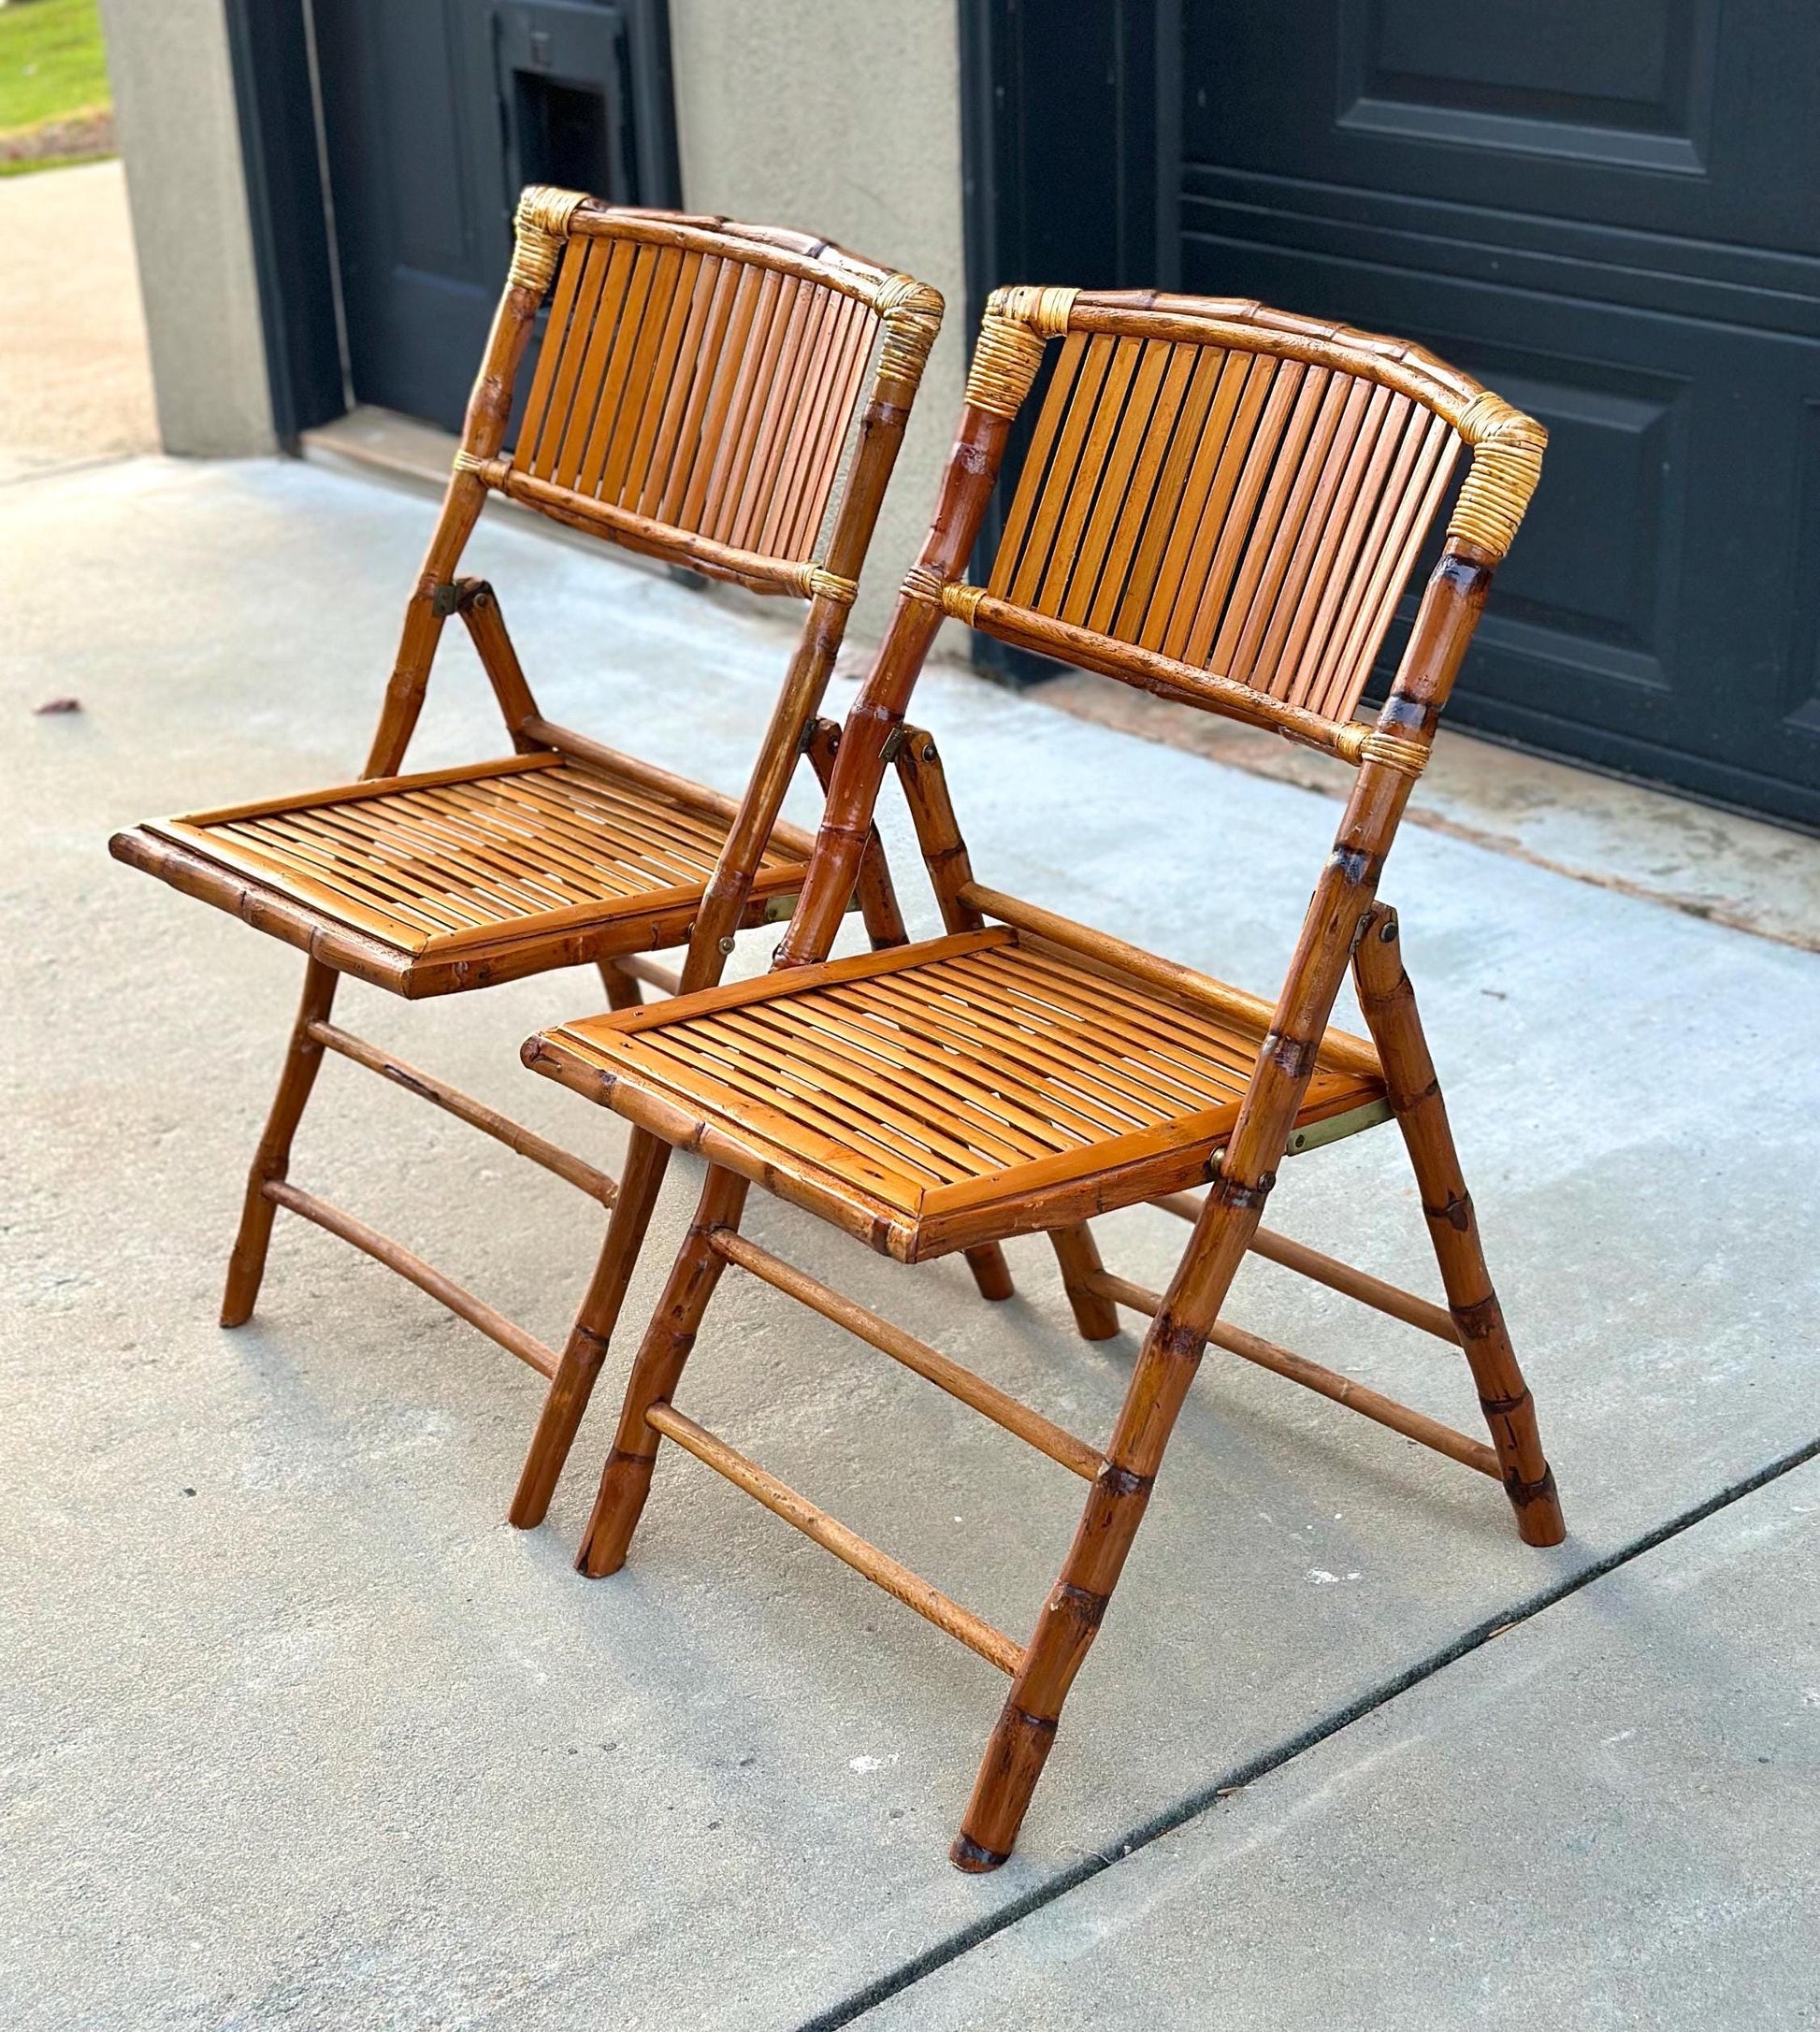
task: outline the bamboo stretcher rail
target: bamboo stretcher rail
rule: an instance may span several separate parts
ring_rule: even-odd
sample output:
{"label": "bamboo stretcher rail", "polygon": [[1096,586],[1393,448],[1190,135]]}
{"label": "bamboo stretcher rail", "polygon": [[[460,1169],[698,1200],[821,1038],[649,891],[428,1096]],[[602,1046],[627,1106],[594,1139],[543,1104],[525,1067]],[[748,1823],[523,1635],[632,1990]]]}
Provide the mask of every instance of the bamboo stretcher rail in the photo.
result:
{"label": "bamboo stretcher rail", "polygon": [[996,1424],[1091,1483],[1105,1464],[1100,1451],[911,1334],[728,1228],[713,1232],[709,1242],[716,1253],[863,1340],[990,1420]]}
{"label": "bamboo stretcher rail", "polygon": [[676,970],[667,968],[642,955],[633,954],[618,958],[613,962],[623,973],[669,995],[680,993],[680,978]]}
{"label": "bamboo stretcher rail", "polygon": [[[1462,1344],[1459,1330],[1447,1309],[1280,1233],[1260,1227],[1248,1246],[1250,1251],[1457,1347]],[[1151,1203],[1192,1223],[1199,1219],[1204,1201],[1185,1190],[1158,1197]]]}
{"label": "bamboo stretcher rail", "polygon": [[646,1422],[736,1485],[767,1508],[885,1591],[958,1639],[1008,1676],[1015,1676],[1023,1660],[1023,1649],[975,1613],[967,1609],[668,1404],[659,1402],[646,1410]]}
{"label": "bamboo stretcher rail", "polygon": [[[1216,1320],[1207,1336],[1215,1345],[1311,1390],[1497,1481],[1504,1477],[1494,1448],[1334,1370],[1243,1330]],[[1087,1279],[1091,1289],[1127,1308],[1154,1318],[1162,1304],[1160,1295],[1127,1279],[1101,1270]]]}
{"label": "bamboo stretcher rail", "polygon": [[431,1074],[331,1023],[317,1020],[306,1026],[306,1033],[321,1045],[441,1108],[584,1191],[608,1207],[617,1195],[617,1183],[607,1174],[527,1128]]}
{"label": "bamboo stretcher rail", "polygon": [[390,1238],[329,1203],[285,1181],[274,1179],[264,1184],[263,1196],[279,1205],[297,1214],[364,1252],[412,1283],[546,1378],[555,1377],[558,1357],[527,1332]]}
{"label": "bamboo stretcher rail", "polygon": [[1244,683],[1135,646],[1114,642],[1093,631],[1012,604],[967,584],[951,584],[944,588],[943,610],[1015,647],[1056,657],[1092,672],[1122,681],[1163,699],[1214,710],[1357,766],[1370,728],[1335,720],[1278,699]]}

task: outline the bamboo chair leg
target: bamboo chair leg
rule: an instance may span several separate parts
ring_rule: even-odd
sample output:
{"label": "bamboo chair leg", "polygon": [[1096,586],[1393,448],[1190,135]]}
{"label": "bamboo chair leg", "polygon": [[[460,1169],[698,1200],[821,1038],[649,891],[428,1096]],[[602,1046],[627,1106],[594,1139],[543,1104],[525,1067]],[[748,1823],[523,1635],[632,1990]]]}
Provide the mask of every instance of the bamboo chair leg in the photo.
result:
{"label": "bamboo chair leg", "polygon": [[1188,1256],[1146,1333],[1119,1418],[1059,1580],[1047,1600],[980,1765],[950,1860],[971,1874],[995,1869],[1008,1858],[1055,1737],[1062,1703],[1092,1643],[1143,1517],[1173,1426],[1205,1350],[1206,1336],[1177,1313],[1177,1291],[1198,1256],[1192,1301],[1196,1319],[1215,1319],[1259,1216],[1254,1193],[1239,1193],[1206,1210]]}
{"label": "bamboo chair leg", "polygon": [[[876,824],[871,825],[859,859],[854,892],[871,944],[876,949],[906,944],[908,935],[903,920]],[[830,788],[842,730],[835,722],[817,717],[811,723],[803,746],[825,798]]]}
{"label": "bamboo chair leg", "polygon": [[542,1521],[604,1359],[667,1168],[672,1147],[648,1131],[634,1127],[602,1250],[571,1332],[529,1447],[509,1516],[513,1526],[531,1530]]}
{"label": "bamboo chair leg", "polygon": [[1078,1331],[1088,1341],[1102,1341],[1116,1337],[1120,1330],[1116,1305],[1091,1286],[1091,1279],[1105,1269],[1090,1227],[1083,1222],[1050,1232],[1049,1237],[1059,1262],[1066,1292]]}
{"label": "bamboo chair leg", "polygon": [[298,1014],[291,1032],[282,1074],[251,1168],[241,1218],[230,1259],[221,1313],[221,1324],[231,1329],[244,1323],[252,1315],[263,1277],[276,1204],[266,1196],[265,1186],[286,1176],[293,1140],[321,1064],[325,1046],[311,1034],[311,1025],[328,1020],[339,979],[337,972],[313,958],[307,966]]}
{"label": "bamboo chair leg", "polygon": [[1458,1328],[1523,1540],[1533,1546],[1560,1544],[1567,1534],[1554,1483],[1542,1449],[1534,1405],[1512,1347],[1489,1274],[1435,1070],[1419,1020],[1413,991],[1401,959],[1396,914],[1382,902],[1374,906],[1353,958],[1361,1005],[1384,1069],[1392,1106],[1403,1131],[1453,1319]]}
{"label": "bamboo chair leg", "polygon": [[679,1381],[711,1297],[726,1261],[709,1244],[715,1230],[737,1226],[748,1188],[747,1182],[729,1170],[711,1168],[695,1216],[633,1365],[612,1452],[604,1468],[598,1498],[576,1556],[577,1569],[595,1578],[620,1569],[648,1493],[660,1436],[645,1418],[654,1404],[669,1401]]}
{"label": "bamboo chair leg", "polygon": [[1015,1293],[1015,1286],[1007,1261],[999,1243],[988,1243],[966,1248],[964,1257],[980,1296],[990,1302],[1001,1302],[1010,1299]]}
{"label": "bamboo chair leg", "polygon": [[599,959],[598,965],[610,1009],[617,1011],[639,1006],[643,1001],[643,989],[640,981],[624,971],[614,959]]}

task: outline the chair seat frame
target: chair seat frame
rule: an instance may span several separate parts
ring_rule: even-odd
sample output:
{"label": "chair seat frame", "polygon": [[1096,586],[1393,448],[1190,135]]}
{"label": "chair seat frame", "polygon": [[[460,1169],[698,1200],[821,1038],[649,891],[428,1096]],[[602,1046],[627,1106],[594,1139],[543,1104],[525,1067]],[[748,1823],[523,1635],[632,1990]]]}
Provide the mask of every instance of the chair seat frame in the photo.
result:
{"label": "chair seat frame", "polygon": [[[337,987],[345,974],[408,1000],[466,992],[570,965],[598,966],[610,1007],[637,1006],[646,987],[677,993],[716,981],[738,930],[787,916],[814,843],[780,813],[802,757],[829,784],[839,729],[818,716],[881,502],[944,306],[937,291],[805,235],[709,217],[609,206],[577,193],[533,185],[519,199],[513,258],[360,782],[339,790],[153,822],[115,836],[113,856],[308,954],[304,986],[275,1098],[251,1167],[220,1317],[231,1328],[253,1316],[279,1208],[309,1220],[397,1272],[554,1384],[560,1354],[385,1233],[290,1180],[293,1144],[325,1055],[336,1055],[456,1117],[608,1208],[621,1207],[627,1188],[587,1160],[332,1019]],[[457,569],[487,497],[496,493],[641,555],[806,604],[803,623],[743,796],[729,798],[548,721],[534,698],[490,584]],[[367,913],[230,840],[237,821],[523,771],[573,767],[627,788],[722,840],[706,879],[596,906],[585,903],[405,942]],[[513,757],[429,776],[401,776],[445,623],[463,622],[501,714]],[[874,943],[901,943],[905,933],[875,834],[849,897]],[[516,449],[502,451],[521,369],[547,298],[553,301]],[[628,1167],[636,1205],[661,1177],[667,1147],[634,1134]],[[681,947],[674,972],[645,956]]]}
{"label": "chair seat frame", "polygon": [[[1402,958],[1397,917],[1376,895],[1381,868],[1490,584],[1536,483],[1544,439],[1538,425],[1416,348],[1242,304],[1142,294],[999,291],[989,306],[932,528],[874,668],[847,720],[815,855],[777,963],[811,981],[828,958],[844,885],[860,863],[886,767],[895,759],[950,936],[996,921],[1047,937],[1135,978],[1169,978],[1171,964],[975,882],[932,742],[903,717],[917,674],[946,614],[1172,698],[1269,726],[1353,763],[1357,775],[1278,996],[1263,1019],[1242,1103],[1202,1152],[1206,1192],[1156,1195],[1192,1232],[1167,1290],[1154,1293],[1105,1269],[1074,1184],[1042,1205],[1003,1201],[985,1233],[1049,1230],[1078,1330],[1091,1340],[1115,1334],[1120,1306],[1148,1320],[1122,1408],[1103,1446],[1075,1436],[738,1232],[752,1182],[810,1204],[798,1181],[751,1161],[748,1110],[662,1124],[639,1081],[586,1068],[570,1026],[528,1042],[527,1062],[699,1148],[712,1162],[694,1218],[636,1359],[578,1565],[597,1577],[621,1566],[648,1492],[661,1438],[673,1441],[1006,1673],[1012,1681],[950,1855],[962,1870],[991,1870],[1007,1858],[1148,1504],[1174,1423],[1209,1343],[1297,1382],[1501,1483],[1526,1543],[1557,1544],[1566,1531],[1533,1408],[1495,1297]],[[719,1275],[732,1262],[932,1380],[1091,1484],[1071,1549],[1028,1642],[1018,1645],[677,1411],[673,1399]],[[1364,1064],[1403,1134],[1447,1297],[1445,1308],[1265,1228],[1261,1219],[1282,1162],[1297,1149],[1311,1078],[1334,1047],[1331,1011],[1350,970],[1370,1035]],[[1100,472],[1185,475],[1174,445],[1145,435],[1152,412],[1173,428],[1206,358],[1247,388],[1264,362],[1277,420],[1259,392],[1264,465],[1246,454],[1192,587],[1233,585],[1218,647],[1208,622],[1196,656],[1108,624],[1119,591],[1185,554],[1195,523],[1148,533]],[[1488,1445],[1224,1320],[1228,1288],[1248,1253],[1264,1257],[1453,1346],[1466,1356],[1488,1429]],[[1389,697],[1372,724],[1350,717],[1456,449],[1473,455]],[[962,581],[1012,426],[1055,338],[1066,339],[989,585]],[[1365,590],[1336,666],[1302,618],[1315,607],[1344,623],[1333,576],[1316,571],[1322,531],[1344,528],[1339,565]],[[1359,487],[1370,420],[1400,402],[1407,455],[1379,494]],[[1130,435],[1068,407],[1100,369],[1145,392]],[[1115,515],[1124,535],[1119,570],[1076,597],[1079,559],[1110,553]],[[1024,569],[1021,536],[1051,514],[1048,578]],[[1080,467],[1051,488],[1040,462],[1071,433]],[[660,1012],[676,1050],[707,998],[690,998]],[[1145,1199],[1144,1182],[1105,1175],[1103,1205]],[[863,1237],[885,1253],[915,1255],[884,1222]],[[1085,471],[1095,519],[1072,505]]]}

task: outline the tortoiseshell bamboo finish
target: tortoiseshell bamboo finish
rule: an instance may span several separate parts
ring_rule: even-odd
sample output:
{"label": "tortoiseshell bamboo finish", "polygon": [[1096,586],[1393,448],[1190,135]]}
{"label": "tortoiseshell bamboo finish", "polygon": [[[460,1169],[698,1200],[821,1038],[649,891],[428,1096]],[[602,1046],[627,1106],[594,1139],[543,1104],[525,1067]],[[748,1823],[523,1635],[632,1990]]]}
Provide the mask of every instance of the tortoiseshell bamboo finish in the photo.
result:
{"label": "tortoiseshell bamboo finish", "polygon": [[[274,1209],[282,1204],[386,1263],[552,1379],[514,1516],[539,1519],[590,1386],[605,1328],[592,1313],[560,1357],[377,1231],[287,1183],[292,1141],[326,1049],[417,1093],[613,1207],[612,1235],[629,1264],[669,1151],[659,1140],[635,1133],[623,1184],[328,1020],[343,973],[409,999],[460,992],[574,963],[598,965],[610,1007],[637,1006],[651,948],[682,947],[681,988],[715,983],[738,930],[784,915],[807,867],[811,840],[779,819],[790,777],[804,753],[828,765],[837,732],[816,719],[942,304],[935,291],[803,235],[709,218],[612,208],[575,193],[531,187],[519,202],[515,252],[360,782],[152,823],[116,837],[114,854],[308,953],[304,994],[278,1093],[252,1170],[221,1315],[230,1327],[250,1318],[263,1275]],[[540,713],[489,585],[456,575],[462,552],[489,491],[633,551],[807,604],[802,627],[744,794],[730,799],[548,722]],[[455,614],[466,625],[497,697],[513,754],[451,770],[402,773],[443,626]],[[859,901],[874,939],[900,943],[903,932],[875,838],[862,843]],[[541,309],[554,292],[516,447],[502,450],[521,367]]]}
{"label": "tortoiseshell bamboo finish", "polygon": [[[1006,1859],[1148,1503],[1177,1413],[1210,1342],[1502,1482],[1528,1543],[1554,1544],[1565,1531],[1529,1399],[1492,1290],[1379,875],[1492,579],[1537,480],[1543,435],[1527,418],[1415,348],[1243,304],[1148,295],[1018,289],[991,300],[932,532],[839,746],[816,850],[773,975],[653,1008],[584,1020],[531,1039],[526,1062],[712,1161],[696,1220],[638,1358],[579,1564],[600,1575],[623,1563],[666,1434],[1007,1672],[1012,1681],[951,1854],[962,1869],[990,1869]],[[1169,698],[1273,728],[1354,763],[1358,775],[1274,1004],[979,884],[954,818],[933,742],[903,719],[917,677],[944,613]],[[671,1403],[716,1281],[731,1261],[913,1367],[1092,1481],[1072,1548],[1027,1645],[1018,1649],[688,1420]],[[736,1232],[753,1182],[905,1261],[1047,1228],[1082,1334],[1105,1338],[1122,1305],[1149,1318],[1120,1414],[1100,1448],[1056,1429]],[[1253,1249],[1465,1350],[1490,1433],[1489,1446],[1222,1319],[1233,1275]],[[1447,1311],[1259,1225],[1288,1156],[1394,1116],[1408,1145],[1448,1297]],[[945,938],[830,963],[830,945],[869,843],[880,782],[894,757],[947,927]],[[1153,1294],[1105,1270],[1086,1218],[1155,1197],[1193,1228],[1168,1290]],[[1351,716],[1408,572],[1463,450],[1471,458],[1389,698],[1372,723]],[[961,582],[1014,418],[1056,353],[1004,538],[984,586]],[[1371,1039],[1334,1030],[1332,1009],[1351,965]]]}

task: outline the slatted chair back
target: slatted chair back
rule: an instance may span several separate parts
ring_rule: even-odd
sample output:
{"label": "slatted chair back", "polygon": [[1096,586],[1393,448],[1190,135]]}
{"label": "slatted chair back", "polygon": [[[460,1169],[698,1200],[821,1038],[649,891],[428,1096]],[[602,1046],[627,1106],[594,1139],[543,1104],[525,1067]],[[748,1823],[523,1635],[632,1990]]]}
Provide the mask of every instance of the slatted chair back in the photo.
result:
{"label": "slatted chair back", "polygon": [[[1177,701],[1275,730],[1362,768],[1358,832],[1386,850],[1433,735],[1495,569],[1514,536],[1538,476],[1547,435],[1537,422],[1417,346],[1241,301],[1143,293],[1018,288],[993,293],[975,352],[960,428],[927,544],[903,583],[898,614],[859,706],[866,739],[842,747],[816,857],[780,954],[785,964],[815,963],[827,955],[863,840],[888,732],[905,707],[942,616]],[[1469,455],[1442,547],[1385,703],[1370,723],[1351,716],[1463,451]],[[1018,418],[1060,339],[1003,536],[983,585],[962,579]]]}
{"label": "slatted chair back", "polygon": [[[880,334],[896,317],[930,315],[926,290],[801,234],[551,199],[528,198],[534,215],[562,236],[548,321],[515,451],[481,468],[482,476],[524,503],[626,544],[767,591],[852,595],[842,576],[824,568],[837,473]],[[902,383],[903,346],[888,346],[878,371]]]}
{"label": "slatted chair back", "polygon": [[[489,490],[623,547],[759,591],[819,601],[804,627],[816,661],[831,664],[897,448],[944,306],[937,291],[802,234],[701,216],[612,207],[577,193],[533,185],[518,203],[514,257],[467,416],[446,504],[418,588],[368,774],[395,773],[413,728],[441,620],[453,607],[454,568]],[[516,443],[503,450],[521,366],[546,297],[550,310]]]}
{"label": "slatted chair back", "polygon": [[1062,337],[1002,539],[983,587],[942,586],[946,609],[995,636],[1356,757],[1366,736],[1351,717],[1463,449],[1475,454],[1452,526],[1501,552],[1537,469],[1544,439],[1539,426],[1419,348],[1237,301],[1061,291],[1001,292],[979,349],[969,399],[1008,416],[1023,405],[1049,336]]}

